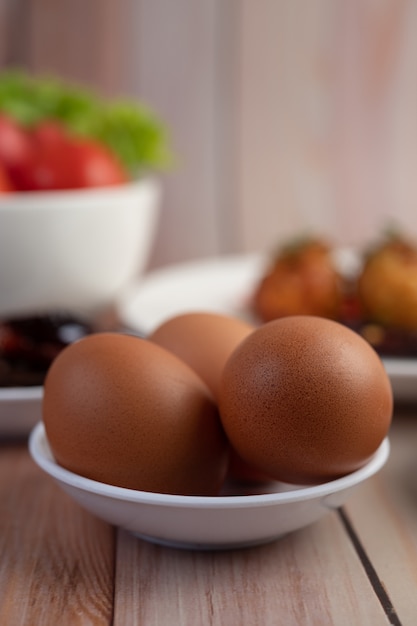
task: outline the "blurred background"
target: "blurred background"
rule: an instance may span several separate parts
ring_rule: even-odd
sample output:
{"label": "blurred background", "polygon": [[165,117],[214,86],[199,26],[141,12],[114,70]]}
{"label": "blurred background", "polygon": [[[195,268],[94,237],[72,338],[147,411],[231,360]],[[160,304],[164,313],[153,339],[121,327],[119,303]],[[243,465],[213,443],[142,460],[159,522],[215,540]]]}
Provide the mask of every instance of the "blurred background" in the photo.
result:
{"label": "blurred background", "polygon": [[154,267],[180,261],[219,254],[271,250],[281,241],[313,229],[338,243],[363,245],[393,221],[412,234],[417,232],[416,204],[417,194],[417,3],[412,0],[256,0],[0,0],[0,68],[20,66],[34,73],[49,73],[84,83],[107,95],[130,95],[150,104],[167,124],[177,162],[165,175],[161,220],[150,264]]}

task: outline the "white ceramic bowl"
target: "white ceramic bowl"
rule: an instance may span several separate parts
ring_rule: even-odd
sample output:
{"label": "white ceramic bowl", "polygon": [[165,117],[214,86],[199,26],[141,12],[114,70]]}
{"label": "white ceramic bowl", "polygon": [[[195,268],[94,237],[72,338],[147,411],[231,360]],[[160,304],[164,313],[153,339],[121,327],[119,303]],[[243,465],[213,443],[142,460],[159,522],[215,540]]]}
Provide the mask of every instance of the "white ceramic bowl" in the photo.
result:
{"label": "white ceramic bowl", "polygon": [[3,194],[0,198],[0,316],[13,316],[38,311],[43,312],[58,309],[90,314],[112,303],[127,285],[142,272],[148,260],[157,227],[159,207],[159,183],[152,179],[144,179],[140,181],[118,186],[79,190]]}
{"label": "white ceramic bowl", "polygon": [[14,438],[19,437],[27,437],[35,425],[42,417],[42,410],[43,386],[32,386],[30,387],[20,387],[0,388],[0,437]]}
{"label": "white ceramic bowl", "polygon": [[249,546],[269,542],[316,521],[330,510],[342,505],[354,488],[377,472],[385,463],[389,454],[389,442],[386,438],[369,463],[359,470],[344,477],[318,486],[300,487],[274,483],[268,486],[268,492],[248,495],[224,495],[216,497],[204,497],[171,495],[138,491],[116,487],[87,479],[63,469],[55,462],[46,438],[43,424],[39,423],[32,431],[29,440],[29,449],[34,461],[62,487],[80,505],[103,520],[127,530],[139,537],[157,543],[174,547],[196,549],[225,549]]}

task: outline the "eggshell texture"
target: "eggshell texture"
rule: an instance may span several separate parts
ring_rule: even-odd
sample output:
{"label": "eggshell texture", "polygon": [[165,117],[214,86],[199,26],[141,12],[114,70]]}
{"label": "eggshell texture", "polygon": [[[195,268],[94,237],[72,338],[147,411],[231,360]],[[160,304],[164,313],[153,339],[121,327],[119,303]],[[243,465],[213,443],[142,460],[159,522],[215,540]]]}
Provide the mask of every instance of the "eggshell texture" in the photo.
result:
{"label": "eggshell texture", "polygon": [[[209,312],[190,312],[177,315],[165,321],[149,335],[148,339],[167,349],[185,361],[201,378],[208,386],[217,402],[219,397],[220,383],[224,367],[229,357],[236,348],[256,327],[236,317]],[[251,467],[238,456],[236,451],[232,449],[230,454],[229,475],[231,479],[243,482],[265,482],[271,479],[252,467]]]}
{"label": "eggshell texture", "polygon": [[57,462],[64,467],[83,476],[106,483],[138,490],[187,495],[216,495],[223,483],[228,461],[228,445],[214,401],[207,387],[189,367],[174,355],[158,346],[140,338],[114,333],[97,333],[72,344],[61,352],[51,366],[44,384],[43,419],[48,439]]}
{"label": "eggshell texture", "polygon": [[366,463],[379,446],[389,430],[392,415],[393,401],[390,382],[380,359],[368,343],[356,333],[336,322],[318,317],[294,316],[270,322],[255,331],[236,348],[224,368],[220,391],[220,412],[225,430],[233,446],[244,460],[276,479],[290,483],[309,484],[330,480],[355,470]]}
{"label": "eggshell texture", "polygon": [[238,318],[210,312],[190,312],[175,316],[165,321],[149,335],[148,339],[174,353],[189,365],[201,378],[207,385],[216,399],[218,398],[221,375],[226,362],[230,355],[240,342],[250,334],[256,327]]}

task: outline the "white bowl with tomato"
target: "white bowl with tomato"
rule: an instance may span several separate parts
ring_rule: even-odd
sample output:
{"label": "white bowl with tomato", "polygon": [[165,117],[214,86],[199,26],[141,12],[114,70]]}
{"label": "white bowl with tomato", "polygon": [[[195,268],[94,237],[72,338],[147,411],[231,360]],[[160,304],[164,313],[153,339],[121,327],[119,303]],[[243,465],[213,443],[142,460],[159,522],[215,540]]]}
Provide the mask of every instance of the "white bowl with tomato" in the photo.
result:
{"label": "white bowl with tomato", "polygon": [[104,102],[90,92],[52,79],[35,78],[14,72],[0,75],[0,317],[65,310],[93,315],[113,303],[124,288],[144,270],[154,241],[159,215],[160,184],[152,172],[164,164],[168,152],[163,128],[153,114],[142,106],[131,102]]}
{"label": "white bowl with tomato", "polygon": [[158,217],[159,185],[154,179],[145,180],[110,187],[67,191],[12,193],[0,197],[0,316],[22,315],[27,313],[60,310],[74,311],[90,316],[111,305],[122,291],[145,268],[154,239]]}

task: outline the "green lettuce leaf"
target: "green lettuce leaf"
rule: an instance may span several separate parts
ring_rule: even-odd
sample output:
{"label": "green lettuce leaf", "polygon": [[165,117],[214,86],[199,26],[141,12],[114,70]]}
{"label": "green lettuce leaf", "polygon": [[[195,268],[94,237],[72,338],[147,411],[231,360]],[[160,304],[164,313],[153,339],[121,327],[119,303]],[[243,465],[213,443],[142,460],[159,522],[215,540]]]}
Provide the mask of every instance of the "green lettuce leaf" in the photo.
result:
{"label": "green lettuce leaf", "polygon": [[169,144],[167,129],[155,113],[143,103],[130,99],[105,100],[93,91],[79,85],[73,85],[53,77],[34,77],[18,69],[0,73],[0,111],[11,116],[24,126],[29,127],[45,119],[56,119],[65,124],[69,131],[84,136],[100,141],[116,153],[132,176],[136,176],[145,170],[164,169],[172,164],[173,159]]}

